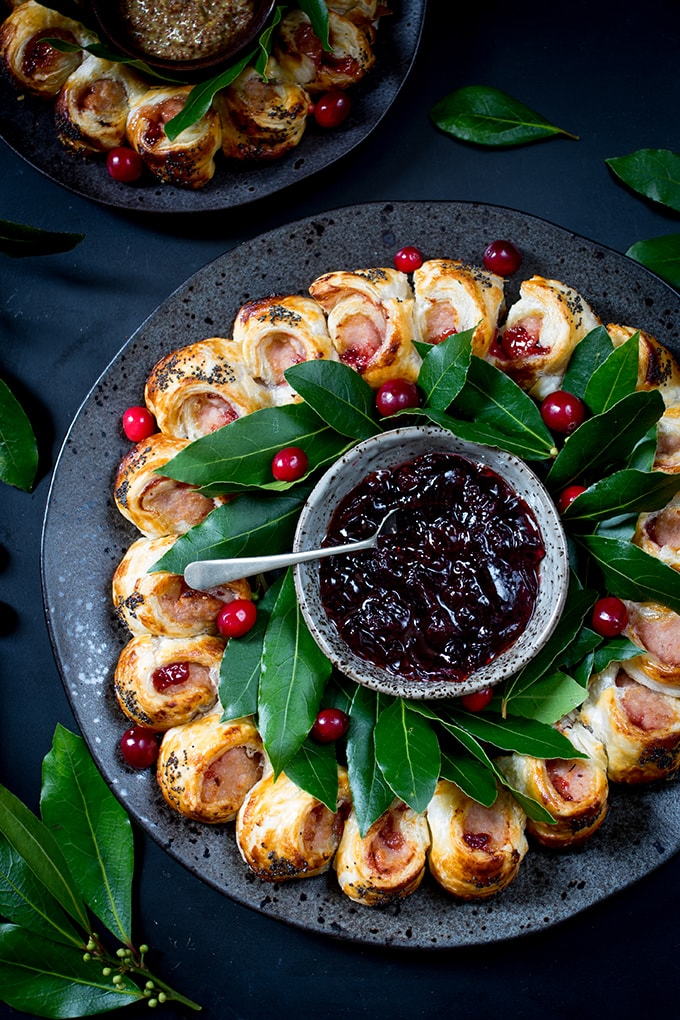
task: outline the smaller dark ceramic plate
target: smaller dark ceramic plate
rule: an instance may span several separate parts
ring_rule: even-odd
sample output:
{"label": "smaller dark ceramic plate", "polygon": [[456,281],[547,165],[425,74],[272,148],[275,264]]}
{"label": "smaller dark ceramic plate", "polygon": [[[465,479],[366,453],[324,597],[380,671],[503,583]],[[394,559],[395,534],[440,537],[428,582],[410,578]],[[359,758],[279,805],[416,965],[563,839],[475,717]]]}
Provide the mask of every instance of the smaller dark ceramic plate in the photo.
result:
{"label": "smaller dark ceramic plate", "polygon": [[[158,843],[196,875],[237,902],[300,927],[357,942],[425,948],[494,942],[545,928],[584,909],[644,876],[680,849],[680,795],[676,781],[645,788],[612,790],[608,818],[593,839],[582,847],[561,855],[531,846],[517,878],[504,893],[482,904],[461,904],[448,897],[428,876],[413,896],[384,910],[357,906],[340,892],[333,874],[270,886],[249,873],[236,848],[233,825],[201,826],[174,813],[161,798],[153,773],[126,768],[116,748],[126,725],[113,695],[112,678],[117,658],[129,635],[113,618],[110,579],[123,554],[138,534],[113,506],[112,491],[116,466],[128,448],[119,423],[126,406],[142,403],[146,377],[157,360],[168,351],[168,336],[181,336],[186,344],[214,335],[229,337],[236,312],[246,301],[271,293],[303,293],[317,276],[332,270],[390,266],[395,252],[406,243],[420,246],[426,258],[454,256],[479,265],[486,244],[499,237],[510,237],[524,253],[521,280],[537,273],[564,281],[583,294],[603,320],[644,328],[679,353],[680,296],[630,259],[532,216],[479,203],[401,203],[366,204],[330,212],[276,229],[225,254],[195,274],[154,312],[122,349],[86,397],[66,439],[54,474],[44,525],[42,563],[45,608],[56,658],[72,708],[99,769],[132,816]],[[518,281],[508,281],[508,300],[515,299]]]}
{"label": "smaller dark ceramic plate", "polygon": [[71,191],[109,206],[135,211],[169,214],[214,211],[239,207],[278,192],[311,176],[341,159],[367,138],[378,125],[396,98],[415,59],[425,16],[426,0],[402,0],[390,5],[394,13],[381,19],[375,48],[376,62],[367,78],[351,89],[352,107],[348,120],[336,131],[324,131],[316,126],[311,118],[300,145],[280,160],[262,164],[227,162],[218,154],[216,175],[207,185],[195,191],[152,182],[146,176],[144,184],[130,185],[114,181],[107,172],[104,158],[83,159],[68,153],[57,139],[54,124],[53,101],[43,101],[26,96],[19,102],[14,87],[0,76],[0,137],[20,156],[45,175]]}

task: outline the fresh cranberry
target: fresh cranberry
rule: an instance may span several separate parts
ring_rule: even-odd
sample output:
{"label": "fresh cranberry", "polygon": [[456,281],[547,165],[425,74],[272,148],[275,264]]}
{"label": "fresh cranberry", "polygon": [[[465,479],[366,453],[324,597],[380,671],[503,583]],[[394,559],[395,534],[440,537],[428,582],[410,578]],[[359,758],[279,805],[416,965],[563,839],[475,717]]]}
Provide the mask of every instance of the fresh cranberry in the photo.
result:
{"label": "fresh cranberry", "polygon": [[144,165],[142,158],[136,150],[128,147],[117,147],[108,152],[106,163],[108,172],[113,179],[125,183],[130,183],[139,179],[143,173]]}
{"label": "fresh cranberry", "polygon": [[125,731],[120,741],[120,748],[125,762],[133,768],[142,769],[147,768],[155,763],[159,752],[159,738],[156,732],[148,728],[140,726],[134,726]]}
{"label": "fresh cranberry", "polygon": [[484,252],[483,259],[486,269],[500,276],[510,276],[519,269],[522,261],[522,255],[518,248],[511,242],[507,240],[496,240],[487,246]]}
{"label": "fresh cranberry", "polygon": [[139,442],[149,437],[155,433],[157,427],[154,417],[146,407],[140,406],[131,406],[124,412],[122,420],[123,429],[127,438],[134,442]]}
{"label": "fresh cranberry", "polygon": [[488,687],[475,692],[462,696],[460,700],[462,707],[472,712],[478,712],[484,709],[490,702],[493,696],[492,688]]}
{"label": "fresh cranberry", "polygon": [[556,502],[557,509],[560,513],[564,513],[567,508],[573,503],[576,498],[586,491],[586,487],[579,485],[573,485],[567,487],[560,493]]}
{"label": "fresh cranberry", "polygon": [[397,251],[394,257],[394,264],[396,269],[404,273],[408,273],[420,268],[423,262],[423,256],[418,248],[411,246],[406,246]]}
{"label": "fresh cranberry", "polygon": [[419,407],[419,397],[418,390],[415,384],[403,378],[395,378],[387,381],[380,386],[376,393],[375,402],[379,414],[384,417],[406,409]]}
{"label": "fresh cranberry", "polygon": [[344,91],[334,90],[322,95],[314,105],[314,116],[317,123],[322,128],[331,129],[335,128],[345,121],[351,109],[351,100]]}
{"label": "fresh cranberry", "polygon": [[312,735],[318,742],[325,743],[330,743],[345,735],[349,727],[349,717],[345,712],[339,709],[331,708],[320,709],[312,728]]}
{"label": "fresh cranberry", "polygon": [[272,471],[274,478],[280,481],[295,481],[299,479],[306,473],[308,466],[308,459],[305,451],[298,447],[291,446],[282,449],[275,455],[272,461]]}
{"label": "fresh cranberry", "polygon": [[544,422],[552,432],[560,434],[569,435],[584,421],[586,414],[586,409],[582,399],[564,390],[557,390],[547,396],[541,404],[540,411]]}
{"label": "fresh cranberry", "polygon": [[221,635],[228,638],[235,637],[240,637],[247,633],[255,624],[257,616],[257,610],[255,605],[252,601],[245,599],[235,599],[224,606],[217,616],[216,625]]}
{"label": "fresh cranberry", "polygon": [[612,638],[621,634],[628,622],[628,611],[624,601],[614,596],[607,596],[598,600],[593,607],[592,618],[592,627],[601,637]]}
{"label": "fresh cranberry", "polygon": [[183,683],[190,678],[190,663],[186,662],[174,662],[165,666],[159,667],[153,671],[151,679],[155,690],[161,693],[170,687]]}

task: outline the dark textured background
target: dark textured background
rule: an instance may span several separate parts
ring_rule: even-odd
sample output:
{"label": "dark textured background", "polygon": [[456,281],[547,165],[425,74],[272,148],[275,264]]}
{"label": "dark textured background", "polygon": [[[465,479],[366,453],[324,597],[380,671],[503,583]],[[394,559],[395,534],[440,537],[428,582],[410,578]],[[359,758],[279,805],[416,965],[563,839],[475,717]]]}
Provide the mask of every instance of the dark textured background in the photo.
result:
{"label": "dark textured background", "polygon": [[[68,426],[93,383],[132,332],[190,274],[240,241],[300,217],[363,201],[438,199],[492,202],[539,216],[622,252],[637,240],[680,230],[677,217],[634,196],[614,180],[603,160],[645,147],[677,149],[677,57],[680,28],[676,3],[652,1],[640,9],[577,1],[564,14],[536,15],[527,8],[489,2],[476,13],[449,13],[449,4],[431,2],[419,57],[404,89],[371,138],[345,158],[313,178],[238,211],[187,216],[138,217],[70,194],[1,147],[0,216],[51,229],[83,231],[86,239],[72,253],[46,258],[0,262],[0,372],[22,401],[36,426],[42,455],[41,477],[33,495],[0,488],[0,598],[5,606],[0,651],[0,780],[35,807],[42,763],[57,721],[74,726],[51,651],[41,604],[39,544],[50,473]],[[156,969],[178,988],[201,1002],[208,1017],[362,1017],[385,1011],[395,1018],[488,1015],[499,1011],[518,1018],[610,1015],[629,1017],[669,1010],[676,1001],[678,942],[674,913],[680,869],[678,857],[615,897],[543,933],[492,946],[431,952],[357,947],[299,931],[237,905],[200,883],[143,836],[138,839],[137,934],[153,945]],[[442,95],[460,85],[482,83],[502,88],[581,138],[578,142],[558,139],[514,150],[492,151],[461,145],[433,130],[427,111]],[[145,1007],[135,1007],[126,1016],[148,1016]],[[78,525],[74,522],[73,556],[77,556]],[[0,1005],[0,1016],[19,1015]],[[187,1015],[166,1006],[167,1016]]]}

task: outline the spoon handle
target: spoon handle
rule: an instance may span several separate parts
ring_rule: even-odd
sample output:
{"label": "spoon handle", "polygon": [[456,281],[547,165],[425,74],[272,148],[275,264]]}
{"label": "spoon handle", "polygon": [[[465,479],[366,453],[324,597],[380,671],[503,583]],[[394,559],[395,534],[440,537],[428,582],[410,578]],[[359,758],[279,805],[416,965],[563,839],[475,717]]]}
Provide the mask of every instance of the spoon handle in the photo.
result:
{"label": "spoon handle", "polygon": [[195,561],[188,564],[184,572],[184,578],[189,587],[200,590],[207,590],[240,579],[271,570],[284,568],[299,563],[327,557],[333,555],[360,551],[372,548],[377,538],[373,536],[366,540],[333,547],[265,556]]}

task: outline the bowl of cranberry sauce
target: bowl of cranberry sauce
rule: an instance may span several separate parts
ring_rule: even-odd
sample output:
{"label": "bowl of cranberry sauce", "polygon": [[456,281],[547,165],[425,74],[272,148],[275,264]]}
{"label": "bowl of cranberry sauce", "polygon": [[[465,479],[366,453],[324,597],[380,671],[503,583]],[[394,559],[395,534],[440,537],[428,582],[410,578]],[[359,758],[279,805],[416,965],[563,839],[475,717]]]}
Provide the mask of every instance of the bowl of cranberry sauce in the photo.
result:
{"label": "bowl of cranberry sauce", "polygon": [[545,644],[557,623],[565,603],[569,579],[568,551],[560,518],[547,491],[530,468],[518,458],[497,449],[463,441],[443,429],[419,426],[395,429],[360,443],[339,459],[314,488],[300,516],[294,544],[295,550],[357,542],[373,533],[386,513],[397,506],[395,531],[382,534],[376,548],[295,566],[295,583],[302,614],[316,642],[338,670],[358,682],[383,693],[412,698],[456,697],[491,686],[521,669]]}

